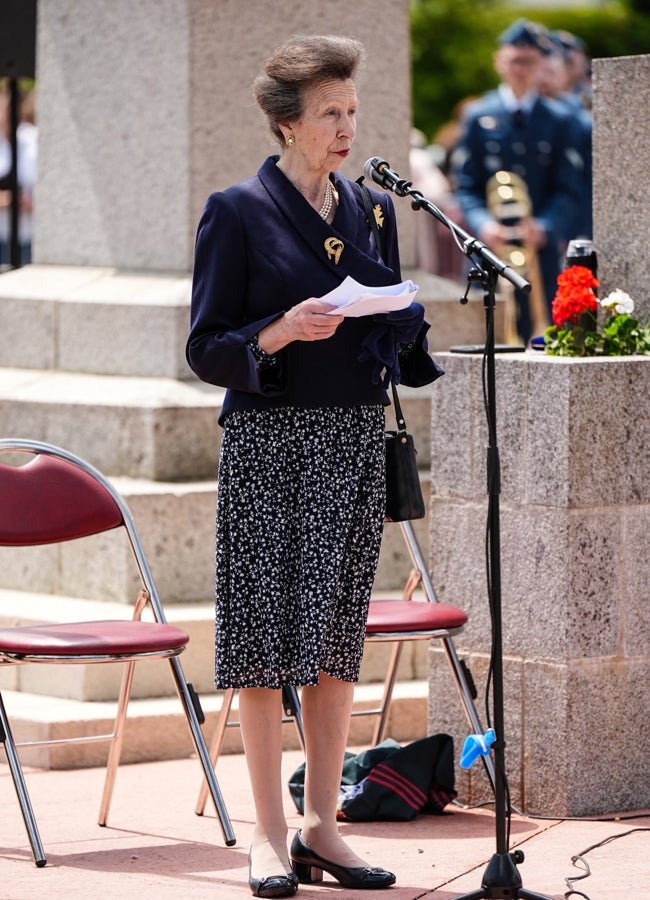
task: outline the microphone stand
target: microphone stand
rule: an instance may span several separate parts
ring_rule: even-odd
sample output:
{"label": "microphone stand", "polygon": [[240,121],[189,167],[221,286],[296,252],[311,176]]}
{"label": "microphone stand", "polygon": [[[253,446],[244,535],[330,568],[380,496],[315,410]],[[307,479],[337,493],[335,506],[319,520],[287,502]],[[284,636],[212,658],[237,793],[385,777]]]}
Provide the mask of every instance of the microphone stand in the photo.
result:
{"label": "microphone stand", "polygon": [[460,302],[467,303],[469,287],[475,282],[482,284],[486,323],[486,341],[484,349],[484,386],[489,439],[487,457],[488,515],[487,529],[488,551],[488,589],[493,633],[492,656],[493,712],[496,739],[493,745],[495,776],[496,850],[484,872],[480,888],[460,896],[457,900],[478,900],[482,898],[522,898],[526,900],[553,900],[549,897],[524,889],[517,867],[525,858],[521,850],[509,851],[509,822],[510,812],[505,763],[502,612],[501,601],[500,532],[500,466],[497,440],[494,318],[496,285],[499,274],[523,292],[530,293],[531,285],[504,261],[450,219],[413,187],[411,182],[398,178],[379,182],[399,196],[410,196],[413,210],[425,209],[451,231],[459,248],[471,261],[466,291]]}

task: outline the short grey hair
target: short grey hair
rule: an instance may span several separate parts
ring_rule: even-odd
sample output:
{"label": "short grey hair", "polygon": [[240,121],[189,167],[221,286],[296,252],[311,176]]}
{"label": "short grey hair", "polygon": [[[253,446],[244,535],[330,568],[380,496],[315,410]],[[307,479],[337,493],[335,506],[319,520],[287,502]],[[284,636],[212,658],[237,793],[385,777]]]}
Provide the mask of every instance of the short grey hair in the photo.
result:
{"label": "short grey hair", "polygon": [[254,80],[253,89],[255,99],[268,121],[271,133],[284,146],[284,138],[278,124],[299,120],[303,112],[305,88],[324,80],[343,80],[354,79],[365,61],[366,53],[364,45],[356,39],[330,35],[294,35],[274,52],[266,61],[263,72]]}

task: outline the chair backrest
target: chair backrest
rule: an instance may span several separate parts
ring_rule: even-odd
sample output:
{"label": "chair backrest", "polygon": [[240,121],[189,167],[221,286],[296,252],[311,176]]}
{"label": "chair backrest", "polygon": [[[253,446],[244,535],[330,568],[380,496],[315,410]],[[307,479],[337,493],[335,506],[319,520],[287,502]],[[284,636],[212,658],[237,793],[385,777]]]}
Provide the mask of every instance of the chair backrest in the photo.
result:
{"label": "chair backrest", "polygon": [[[95,534],[115,528],[123,524],[123,514],[111,493],[95,475],[72,458],[37,452],[27,463],[20,465],[0,463],[0,544],[7,546],[25,546],[60,542]],[[23,448],[1,441],[0,453]]]}

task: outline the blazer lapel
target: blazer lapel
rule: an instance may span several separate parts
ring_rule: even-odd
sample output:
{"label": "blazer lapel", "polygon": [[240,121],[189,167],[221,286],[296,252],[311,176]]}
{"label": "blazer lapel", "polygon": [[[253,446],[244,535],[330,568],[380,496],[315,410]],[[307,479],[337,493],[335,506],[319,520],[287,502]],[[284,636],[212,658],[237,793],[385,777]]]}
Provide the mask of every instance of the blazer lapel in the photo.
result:
{"label": "blazer lapel", "polygon": [[392,270],[358,248],[368,245],[368,234],[362,235],[361,228],[366,229],[365,213],[359,214],[361,201],[356,196],[356,185],[343,178],[337,178],[336,184],[339,195],[339,205],[335,218],[336,228],[322,220],[307,201],[276,166],[277,156],[268,158],[259,171],[258,176],[270,199],[277,207],[296,234],[318,261],[336,275],[341,281],[348,275],[363,283],[375,286],[385,285],[395,280]]}

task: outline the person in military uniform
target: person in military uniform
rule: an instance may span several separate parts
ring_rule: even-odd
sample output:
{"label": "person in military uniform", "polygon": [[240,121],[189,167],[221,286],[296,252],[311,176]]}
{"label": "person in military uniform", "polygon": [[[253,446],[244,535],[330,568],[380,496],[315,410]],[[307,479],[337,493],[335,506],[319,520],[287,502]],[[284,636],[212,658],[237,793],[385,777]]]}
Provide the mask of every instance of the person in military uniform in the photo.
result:
{"label": "person in military uniform", "polygon": [[592,215],[592,137],[593,125],[590,107],[584,105],[583,97],[574,87],[573,65],[570,61],[573,47],[584,46],[580,39],[565,31],[551,31],[550,35],[552,46],[552,52],[545,56],[542,62],[538,87],[541,96],[550,97],[567,106],[577,126],[581,142],[579,148],[584,161],[584,169],[585,189],[582,195],[582,201],[577,213],[572,237],[589,239],[593,236]]}
{"label": "person in military uniform", "polygon": [[[570,239],[584,190],[584,163],[579,132],[567,107],[552,99],[541,97],[538,90],[540,66],[551,45],[547,29],[537,24],[520,18],[500,36],[493,64],[502,81],[497,88],[468,105],[465,115],[462,133],[453,155],[456,194],[468,229],[503,259],[512,243],[522,246],[526,260],[524,273],[533,286],[530,297],[519,290],[514,292],[519,337],[526,344],[550,322],[550,311],[560,268],[561,247]],[[509,185],[522,180],[527,203],[516,203],[519,213],[516,222],[499,216],[499,205],[490,202],[495,195],[493,184],[495,176]]]}

